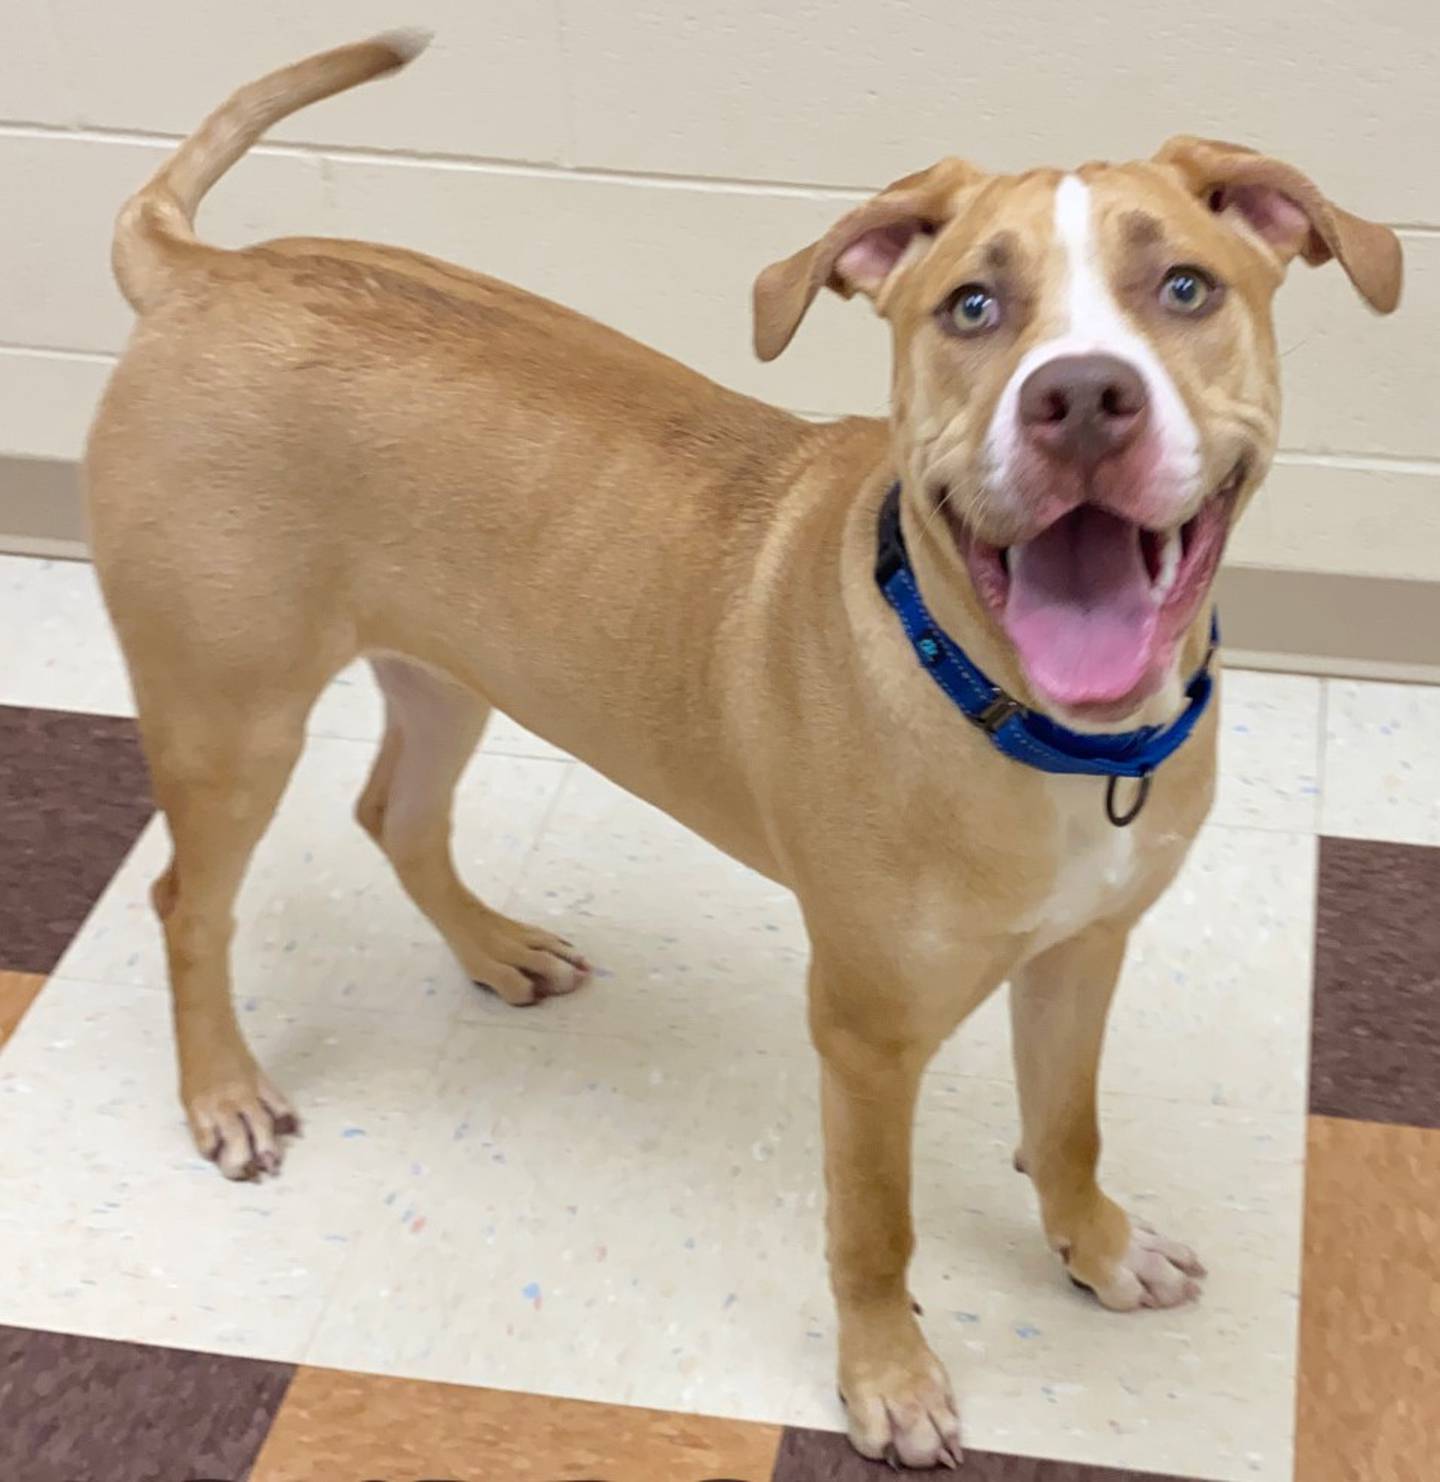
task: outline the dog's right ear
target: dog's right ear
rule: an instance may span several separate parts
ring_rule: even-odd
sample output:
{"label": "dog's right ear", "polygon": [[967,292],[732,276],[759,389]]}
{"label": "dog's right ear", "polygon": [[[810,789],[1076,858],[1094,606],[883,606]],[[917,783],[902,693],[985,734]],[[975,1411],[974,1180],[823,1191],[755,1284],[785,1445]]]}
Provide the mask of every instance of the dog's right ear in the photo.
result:
{"label": "dog's right ear", "polygon": [[966,162],[951,158],[897,181],[838,221],[820,240],[763,270],[753,284],[754,347],[760,360],[771,361],[785,349],[821,288],[828,287],[847,299],[857,291],[875,299],[901,261],[911,262],[922,246],[951,218],[958,189],[980,178],[980,172]]}

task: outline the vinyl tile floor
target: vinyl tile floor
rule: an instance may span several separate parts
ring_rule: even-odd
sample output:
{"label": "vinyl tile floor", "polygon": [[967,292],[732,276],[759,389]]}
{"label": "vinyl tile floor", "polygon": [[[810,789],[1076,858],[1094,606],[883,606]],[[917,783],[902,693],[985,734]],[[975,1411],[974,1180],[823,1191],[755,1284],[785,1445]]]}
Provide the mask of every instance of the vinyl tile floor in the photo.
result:
{"label": "vinyl tile floor", "polygon": [[[506,719],[497,719],[460,787],[456,841],[465,874],[490,901],[578,938],[601,969],[583,992],[522,1013],[474,990],[349,816],[380,730],[379,702],[362,668],[340,675],[314,710],[309,747],[242,891],[233,958],[245,1033],[307,1119],[279,1180],[230,1186],[192,1151],[177,1104],[162,949],[146,893],[168,847],[150,802],[123,669],[87,565],[0,556],[0,1474],[9,1482],[509,1482],[848,1481],[890,1475],[847,1452],[833,1385],[834,1322],[824,1280],[816,1070],[803,1025],[804,934],[791,898]],[[1199,1306],[1115,1317],[1072,1290],[1044,1248],[1027,1184],[1009,1167],[1016,1125],[1003,994],[966,1023],[928,1073],[917,1140],[917,1298],[962,1395],[971,1478],[1017,1482],[1422,1482],[1440,1443],[1440,690],[1232,671],[1224,675],[1221,797],[1181,879],[1139,931],[1113,1021],[1103,1080],[1108,1183],[1134,1210],[1199,1247],[1213,1274]]]}

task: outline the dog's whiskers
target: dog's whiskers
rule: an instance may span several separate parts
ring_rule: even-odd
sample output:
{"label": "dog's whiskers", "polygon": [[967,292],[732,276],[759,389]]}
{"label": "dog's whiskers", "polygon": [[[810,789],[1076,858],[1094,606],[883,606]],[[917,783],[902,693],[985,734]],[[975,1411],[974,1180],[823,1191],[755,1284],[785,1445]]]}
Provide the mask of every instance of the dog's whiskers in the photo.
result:
{"label": "dog's whiskers", "polygon": [[921,531],[922,539],[927,537],[933,524],[953,497],[953,487],[947,483],[944,487],[944,492],[940,498],[931,502],[931,507],[922,524]]}

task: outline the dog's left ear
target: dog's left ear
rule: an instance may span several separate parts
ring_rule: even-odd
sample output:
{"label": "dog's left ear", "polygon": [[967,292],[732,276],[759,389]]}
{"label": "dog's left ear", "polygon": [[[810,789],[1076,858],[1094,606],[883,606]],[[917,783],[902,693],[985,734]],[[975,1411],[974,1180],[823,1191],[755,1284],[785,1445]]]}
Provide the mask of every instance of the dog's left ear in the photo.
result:
{"label": "dog's left ear", "polygon": [[1403,275],[1401,242],[1389,228],[1354,215],[1333,204],[1299,169],[1239,145],[1181,135],[1168,141],[1155,156],[1156,162],[1176,168],[1187,186],[1215,213],[1223,215],[1232,211],[1286,264],[1298,255],[1313,266],[1337,259],[1363,298],[1378,312],[1389,313],[1398,305]]}
{"label": "dog's left ear", "polygon": [[926,242],[952,217],[956,192],[981,178],[979,171],[963,161],[951,158],[897,181],[844,216],[821,239],[789,257],[764,269],[755,281],[753,295],[755,351],[761,360],[771,361],[785,349],[821,288],[828,287],[847,299],[857,291],[875,299],[894,270],[917,242]]}

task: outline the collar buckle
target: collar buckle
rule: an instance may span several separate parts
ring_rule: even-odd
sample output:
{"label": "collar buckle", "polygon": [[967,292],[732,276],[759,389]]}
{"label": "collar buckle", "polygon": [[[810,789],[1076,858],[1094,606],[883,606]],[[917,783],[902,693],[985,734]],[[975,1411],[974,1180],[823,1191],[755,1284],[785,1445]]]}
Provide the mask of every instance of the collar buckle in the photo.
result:
{"label": "collar buckle", "polygon": [[1026,707],[1004,691],[997,691],[996,696],[979,712],[968,718],[988,735],[994,736],[1002,726],[1015,716],[1025,711]]}

